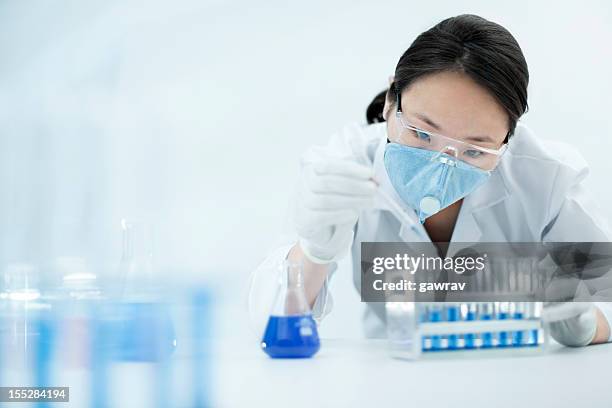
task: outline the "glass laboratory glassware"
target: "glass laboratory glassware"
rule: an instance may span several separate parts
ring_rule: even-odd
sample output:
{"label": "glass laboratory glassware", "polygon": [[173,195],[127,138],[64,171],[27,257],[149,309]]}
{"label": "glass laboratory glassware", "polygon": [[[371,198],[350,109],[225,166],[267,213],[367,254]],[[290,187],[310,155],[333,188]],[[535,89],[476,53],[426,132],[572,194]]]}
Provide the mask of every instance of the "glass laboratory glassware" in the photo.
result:
{"label": "glass laboratory glassware", "polygon": [[312,356],[320,349],[320,342],[316,325],[306,298],[303,285],[303,267],[301,263],[285,261],[282,266],[278,287],[271,314],[266,327],[261,344],[263,351],[273,358],[307,358]]}
{"label": "glass laboratory glassware", "polygon": [[151,226],[143,222],[122,219],[121,224],[122,246],[121,257],[119,267],[119,287],[120,297],[126,297],[145,296],[149,295],[152,288],[154,275],[153,254],[153,232]]}
{"label": "glass laboratory glassware", "polygon": [[59,349],[59,358],[63,366],[74,368],[83,368],[89,365],[90,348],[90,339],[93,334],[92,310],[99,307],[105,301],[105,297],[99,285],[97,275],[93,273],[85,259],[78,257],[63,257],[56,258],[55,265],[57,272],[61,277],[61,284],[55,296],[55,303],[61,318],[59,329],[62,339]]}
{"label": "glass laboratory glassware", "polygon": [[108,309],[109,317],[112,322],[113,356],[119,360],[126,361],[159,361],[171,355],[176,347],[176,339],[174,325],[168,309],[164,303],[158,301],[159,295],[156,288],[159,283],[155,281],[155,268],[153,262],[153,237],[152,228],[147,223],[130,221],[123,218],[121,222],[123,244],[120,265],[120,284],[119,297]]}
{"label": "glass laboratory glassware", "polygon": [[419,336],[417,330],[418,324],[427,321],[428,317],[428,309],[419,307],[418,303],[411,301],[388,301],[385,303],[386,323],[386,329],[390,354],[392,357],[400,359],[415,359],[420,356],[422,348],[425,350],[431,348],[431,336]]}
{"label": "glass laboratory glassware", "polygon": [[[36,266],[26,263],[11,263],[6,269],[4,275],[4,289],[0,295],[1,302],[0,311],[0,343],[2,347],[3,366],[27,368],[35,362],[38,345],[47,340],[40,337],[45,333],[46,322],[52,306],[42,298],[39,286],[39,274]],[[27,370],[21,370],[24,374]]]}

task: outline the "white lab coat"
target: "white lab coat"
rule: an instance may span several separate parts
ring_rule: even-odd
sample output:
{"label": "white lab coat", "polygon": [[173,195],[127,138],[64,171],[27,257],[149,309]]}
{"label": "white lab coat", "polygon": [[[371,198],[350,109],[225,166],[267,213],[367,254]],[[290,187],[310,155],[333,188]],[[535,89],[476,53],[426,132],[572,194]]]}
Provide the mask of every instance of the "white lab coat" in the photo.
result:
{"label": "white lab coat", "polygon": [[[464,199],[450,242],[595,242],[610,241],[612,237],[607,221],[582,183],[588,173],[587,163],[574,149],[561,143],[538,139],[525,125],[519,123],[507,151],[487,182]],[[390,182],[382,160],[387,140],[386,122],[367,126],[351,125],[332,137],[325,148],[330,155],[360,159],[365,154],[373,164],[376,179],[381,187],[402,203]],[[402,225],[381,201],[372,208],[362,213],[355,228],[355,237],[349,253],[352,258],[353,275],[356,289],[360,290],[360,242],[388,242],[429,240],[422,226],[417,223],[421,235]],[[295,241],[295,236],[268,256],[252,275],[249,303],[251,317],[259,331],[263,329],[277,280],[274,265],[282,261]],[[364,316],[364,330],[367,337],[384,337],[384,305],[380,303],[369,303]],[[319,321],[332,310],[332,301],[327,281],[314,304],[313,314]],[[600,303],[598,305],[612,326],[612,303]],[[332,263],[329,279],[335,273],[346,273],[349,271],[336,271],[336,265]],[[415,214],[408,207],[408,213]]]}

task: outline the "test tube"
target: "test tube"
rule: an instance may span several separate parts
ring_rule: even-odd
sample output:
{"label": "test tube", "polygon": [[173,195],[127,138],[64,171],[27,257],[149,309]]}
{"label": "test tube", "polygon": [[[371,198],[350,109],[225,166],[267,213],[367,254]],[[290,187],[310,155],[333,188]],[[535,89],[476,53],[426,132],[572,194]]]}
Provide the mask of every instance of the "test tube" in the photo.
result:
{"label": "test tube", "polygon": [[90,405],[94,408],[106,408],[110,405],[107,396],[109,385],[109,373],[110,355],[113,350],[113,344],[111,344],[112,333],[110,333],[107,312],[106,308],[90,308],[89,312],[91,317],[90,323],[92,330],[90,353],[91,374],[90,375],[90,394],[91,398]]}
{"label": "test tube", "polygon": [[[428,322],[429,316],[428,305],[421,303],[418,304],[418,309],[419,323],[423,323]],[[431,348],[431,340],[430,336],[422,336],[421,345],[422,351],[429,351]]]}
{"label": "test tube", "polygon": [[[515,308],[513,314],[513,319],[520,320],[524,319],[526,302],[515,302]],[[520,347],[524,345],[524,331],[514,331],[512,334],[512,345],[515,347]]]}
{"label": "test tube", "polygon": [[[502,320],[508,320],[510,317],[510,302],[498,302],[498,308],[497,319]],[[498,340],[497,347],[506,347],[511,346],[511,332],[506,331],[502,331],[498,333]]]}
{"label": "test tube", "polygon": [[[156,348],[155,353],[158,357],[158,361],[154,362],[155,376],[155,384],[154,391],[156,395],[155,399],[157,408],[164,408],[172,405],[171,392],[168,392],[168,388],[172,383],[172,359],[166,348],[167,344],[161,340],[155,343]],[[157,331],[156,336],[160,336],[160,333],[164,333],[165,321],[165,317],[170,317],[169,306],[166,302],[161,302],[155,306],[156,311],[154,319],[154,324],[162,329]],[[172,344],[176,346],[176,338]]]}
{"label": "test tube", "polygon": [[[478,279],[479,288],[484,295],[490,296],[493,291],[495,284],[492,274],[493,268],[492,260],[488,259],[487,264],[488,268],[484,273],[477,275]],[[493,302],[479,302],[477,305],[478,320],[493,320],[493,312],[494,306]],[[493,347],[493,333],[489,332],[484,332],[479,334],[477,343],[477,347],[488,348]]]}
{"label": "test tube", "polygon": [[192,374],[194,381],[197,381],[196,385],[193,390],[193,396],[192,407],[197,408],[203,408],[211,406],[209,398],[211,389],[209,387],[210,382],[209,361],[210,356],[207,349],[210,345],[209,341],[210,335],[211,301],[209,292],[203,288],[199,288],[192,293],[191,300],[192,313],[191,317],[192,343]]}
{"label": "test tube", "polygon": [[[459,321],[461,316],[461,312],[459,304],[449,303],[446,307],[446,321],[452,322]],[[459,348],[459,336],[456,334],[452,334],[447,336],[448,344],[448,349],[455,350]]]}
{"label": "test tube", "polygon": [[[480,320],[492,320],[494,316],[493,315],[493,302],[482,302],[478,304],[478,315]],[[489,348],[493,347],[493,332],[485,332],[480,334],[480,346],[483,348]]]}
{"label": "test tube", "polygon": [[[520,263],[511,258],[509,259],[502,259],[501,263],[495,274],[497,277],[497,287],[495,291],[499,296],[508,296],[513,292],[511,288],[512,284],[512,277],[515,276],[520,267]],[[509,320],[511,316],[510,315],[511,302],[505,301],[501,301],[495,303],[496,309],[496,320]],[[503,330],[497,333],[497,347],[507,347],[511,346],[512,334],[510,331],[503,331]]]}
{"label": "test tube", "polygon": [[[443,306],[435,303],[429,306],[429,322],[441,322],[443,315]],[[431,350],[434,351],[445,349],[447,345],[445,341],[444,345],[442,341],[442,336],[438,335],[431,335]]]}
{"label": "test tube", "polygon": [[[477,316],[477,304],[473,302],[466,304],[465,319],[467,321],[472,321],[476,320]],[[476,348],[476,335],[473,333],[469,333],[464,335],[464,347],[467,349],[472,349]]]}
{"label": "test tube", "polygon": [[[539,343],[539,333],[538,329],[529,330],[527,340],[526,342],[528,346],[537,346]],[[526,315],[527,319],[533,320],[537,318],[536,313],[536,302],[527,302],[527,308]]]}
{"label": "test tube", "polygon": [[[52,366],[56,332],[55,328],[56,324],[54,316],[50,313],[35,317],[34,321],[35,341],[34,348],[35,358],[33,359],[34,365],[32,368],[34,372],[34,381],[36,387],[47,387],[51,385],[52,375]],[[40,407],[49,407],[50,403],[44,399],[36,404]]]}
{"label": "test tube", "polygon": [[[529,284],[531,293],[537,291],[538,289],[541,277],[537,267],[531,267],[529,270],[529,276],[530,280]],[[533,329],[528,332],[527,345],[532,346],[537,346],[539,342],[538,335],[538,329]],[[526,318],[532,320],[537,318],[536,313],[536,302],[528,302],[526,309]]]}

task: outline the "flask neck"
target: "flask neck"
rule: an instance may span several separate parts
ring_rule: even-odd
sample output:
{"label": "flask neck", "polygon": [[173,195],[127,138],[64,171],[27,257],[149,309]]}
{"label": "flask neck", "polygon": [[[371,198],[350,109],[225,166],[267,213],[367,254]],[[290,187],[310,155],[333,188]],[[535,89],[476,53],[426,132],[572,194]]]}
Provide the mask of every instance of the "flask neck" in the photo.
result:
{"label": "flask neck", "polygon": [[306,315],[311,312],[306,297],[303,284],[303,268],[301,263],[285,261],[282,266],[279,289],[275,301],[272,314],[278,316],[291,316]]}
{"label": "flask neck", "polygon": [[286,260],[283,265],[283,283],[287,285],[287,289],[303,289],[303,268],[302,263],[291,262]]}
{"label": "flask neck", "polygon": [[152,259],[153,255],[153,240],[151,227],[143,223],[134,222],[124,219],[121,221],[122,233],[122,260],[127,261],[137,259]]}
{"label": "flask neck", "polygon": [[151,298],[154,287],[155,273],[154,259],[153,230],[152,226],[146,222],[132,221],[125,219],[121,219],[122,237],[122,252],[119,269],[120,273],[119,296],[123,298],[136,299],[147,299]]}

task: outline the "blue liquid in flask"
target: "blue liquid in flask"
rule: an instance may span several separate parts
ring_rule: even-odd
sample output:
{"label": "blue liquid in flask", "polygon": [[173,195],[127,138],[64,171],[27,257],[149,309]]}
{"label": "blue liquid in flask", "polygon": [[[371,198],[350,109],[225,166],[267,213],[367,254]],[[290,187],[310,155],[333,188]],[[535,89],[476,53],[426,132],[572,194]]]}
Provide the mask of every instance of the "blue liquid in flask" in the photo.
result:
{"label": "blue liquid in flask", "polygon": [[316,323],[313,318],[305,294],[303,284],[303,268],[301,263],[286,260],[283,264],[280,276],[279,285],[272,310],[261,343],[262,350],[272,358],[306,358],[311,357],[321,348]]}
{"label": "blue liquid in flask", "polygon": [[311,357],[320,349],[320,343],[317,330],[316,325],[311,315],[299,315],[297,316],[270,316],[261,345],[262,349],[271,357],[276,358],[306,358]]}

